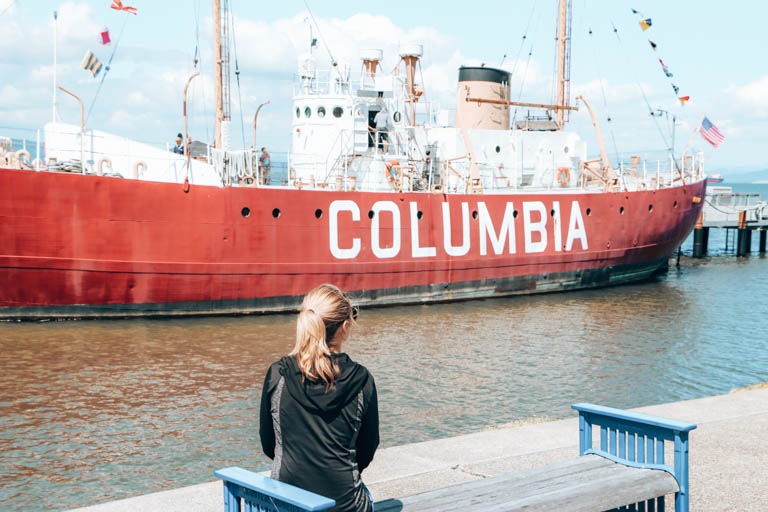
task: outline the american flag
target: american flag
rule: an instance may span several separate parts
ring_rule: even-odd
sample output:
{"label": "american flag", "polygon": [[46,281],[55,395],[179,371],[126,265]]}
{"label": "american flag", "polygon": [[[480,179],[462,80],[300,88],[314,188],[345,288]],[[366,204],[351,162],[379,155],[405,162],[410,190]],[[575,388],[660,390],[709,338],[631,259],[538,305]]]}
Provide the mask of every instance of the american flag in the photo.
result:
{"label": "american flag", "polygon": [[715,147],[717,147],[723,142],[725,138],[715,125],[706,117],[704,117],[699,130],[702,136],[711,144]]}

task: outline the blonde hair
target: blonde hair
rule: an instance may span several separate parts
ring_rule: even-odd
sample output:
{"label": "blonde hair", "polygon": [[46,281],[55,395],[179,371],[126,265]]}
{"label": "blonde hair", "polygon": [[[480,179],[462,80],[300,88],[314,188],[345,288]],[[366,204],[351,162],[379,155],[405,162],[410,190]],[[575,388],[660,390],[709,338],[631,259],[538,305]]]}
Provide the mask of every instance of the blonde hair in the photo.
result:
{"label": "blonde hair", "polygon": [[354,324],[353,313],[353,307],[350,300],[345,293],[335,286],[330,284],[323,284],[310,291],[304,298],[298,317],[296,343],[294,348],[290,355],[295,356],[303,377],[313,381],[322,380],[328,389],[333,386],[335,379],[339,374],[339,370],[336,364],[332,362],[330,355],[335,335],[345,321]]}

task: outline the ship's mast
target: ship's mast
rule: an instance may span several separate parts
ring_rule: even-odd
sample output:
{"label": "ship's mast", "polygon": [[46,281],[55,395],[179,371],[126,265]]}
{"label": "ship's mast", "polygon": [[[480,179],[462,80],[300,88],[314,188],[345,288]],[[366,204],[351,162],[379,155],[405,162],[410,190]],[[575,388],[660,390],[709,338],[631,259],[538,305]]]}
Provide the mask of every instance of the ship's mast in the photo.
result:
{"label": "ship's mast", "polygon": [[229,142],[228,125],[231,118],[230,103],[229,49],[229,0],[213,0],[213,29],[214,59],[215,63],[214,72],[214,95],[216,104],[215,123],[215,146],[220,149],[228,149]]}
{"label": "ship's mast", "polygon": [[[569,106],[570,102],[570,53],[571,31],[571,0],[559,0],[557,32],[558,51],[557,54],[557,105],[564,107]],[[565,120],[565,113],[567,109],[557,109],[557,119],[558,129],[563,129]]]}

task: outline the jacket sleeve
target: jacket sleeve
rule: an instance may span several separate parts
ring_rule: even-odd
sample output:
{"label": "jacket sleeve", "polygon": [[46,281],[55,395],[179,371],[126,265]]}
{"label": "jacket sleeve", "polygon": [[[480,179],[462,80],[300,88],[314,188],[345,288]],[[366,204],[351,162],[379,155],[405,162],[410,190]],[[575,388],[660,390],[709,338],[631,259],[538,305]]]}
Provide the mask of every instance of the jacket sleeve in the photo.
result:
{"label": "jacket sleeve", "polygon": [[378,405],[376,386],[372,374],[366,386],[370,386],[370,396],[365,413],[362,419],[360,430],[357,440],[357,456],[358,468],[360,472],[367,468],[373,458],[379,443],[379,428]]}
{"label": "jacket sleeve", "polygon": [[271,399],[270,384],[273,368],[271,365],[267,372],[262,390],[260,409],[260,420],[259,429],[262,448],[265,455],[271,459],[274,459],[275,439],[275,435],[271,412]]}

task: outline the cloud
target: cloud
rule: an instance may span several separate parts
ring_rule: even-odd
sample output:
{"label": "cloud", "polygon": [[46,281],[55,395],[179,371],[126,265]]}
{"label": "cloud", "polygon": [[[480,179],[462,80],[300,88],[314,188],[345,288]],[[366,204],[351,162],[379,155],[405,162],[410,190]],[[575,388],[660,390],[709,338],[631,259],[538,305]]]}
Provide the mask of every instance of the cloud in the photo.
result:
{"label": "cloud", "polygon": [[768,119],[768,74],[756,80],[741,86],[734,85],[730,85],[723,93],[729,103],[751,118],[764,119]]}

